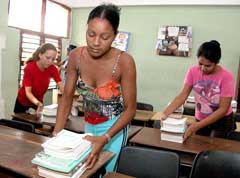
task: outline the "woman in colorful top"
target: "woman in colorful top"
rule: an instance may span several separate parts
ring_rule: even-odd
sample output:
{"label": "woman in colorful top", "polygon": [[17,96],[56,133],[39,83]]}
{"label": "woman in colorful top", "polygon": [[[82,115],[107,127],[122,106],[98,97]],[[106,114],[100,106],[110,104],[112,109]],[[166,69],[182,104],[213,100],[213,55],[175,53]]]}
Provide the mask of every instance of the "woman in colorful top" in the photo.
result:
{"label": "woman in colorful top", "polygon": [[179,94],[167,108],[165,109],[163,117],[160,119],[165,119],[169,115],[177,108],[183,104],[193,89],[193,92],[196,104],[195,109],[195,117],[197,122],[191,124],[186,131],[184,135],[185,139],[192,135],[194,133],[207,136],[216,137],[226,138],[234,129],[234,121],[232,115],[231,101],[234,94],[234,81],[232,73],[218,64],[220,60],[221,56],[221,50],[220,45],[217,41],[213,40],[213,41],[203,43],[198,50],[197,56],[198,58],[198,64],[191,67],[188,71],[186,75],[183,88]]}
{"label": "woman in colorful top", "polygon": [[85,132],[93,134],[95,136],[87,136],[86,139],[92,142],[93,149],[86,162],[90,169],[96,162],[100,152],[103,149],[109,150],[115,153],[115,156],[106,167],[106,171],[113,171],[115,167],[118,156],[122,146],[126,145],[127,137],[127,126],[136,113],[136,70],[133,58],[128,54],[115,48],[111,47],[111,45],[116,36],[119,23],[119,14],[120,10],[117,6],[110,4],[104,4],[99,6],[98,6],[91,11],[88,18],[86,36],[87,46],[78,48],[72,51],[69,57],[67,72],[68,73],[64,92],[62,100],[63,101],[58,108],[57,121],[53,134],[54,135],[63,129],[70,111],[73,94],[77,83],[78,92],[83,96],[84,103],[85,123]]}
{"label": "woman in colorful top", "polygon": [[21,88],[19,89],[17,98],[15,104],[14,113],[21,113],[25,112],[30,108],[34,108],[37,112],[37,116],[42,111],[43,107],[43,99],[44,95],[49,87],[50,79],[53,78],[62,92],[64,87],[61,81],[60,74],[59,76],[58,70],[53,63],[56,58],[57,54],[57,49],[51,43],[46,43],[39,47],[33,54],[31,58],[27,61],[27,65],[24,69],[24,75]]}

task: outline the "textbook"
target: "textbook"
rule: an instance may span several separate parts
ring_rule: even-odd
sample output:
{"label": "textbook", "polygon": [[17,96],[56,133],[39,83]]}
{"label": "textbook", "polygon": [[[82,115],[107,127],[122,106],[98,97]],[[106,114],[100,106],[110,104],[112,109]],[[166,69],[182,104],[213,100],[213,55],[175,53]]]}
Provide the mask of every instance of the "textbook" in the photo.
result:
{"label": "textbook", "polygon": [[42,115],[47,116],[51,116],[54,117],[52,116],[56,117],[57,113],[58,104],[52,104],[50,105],[44,106],[42,113]]}
{"label": "textbook", "polygon": [[161,131],[164,131],[176,133],[184,133],[186,129],[187,126],[186,121],[187,123],[187,118],[175,118],[169,117],[163,121],[162,120],[162,124]]}
{"label": "textbook", "polygon": [[91,142],[87,141],[89,140],[82,139],[87,135],[91,135],[89,134],[81,134],[73,132],[64,129],[58,133],[56,137],[53,137],[42,144],[43,149],[44,147],[44,152],[50,155],[61,158],[70,159],[79,159],[91,146]]}
{"label": "textbook", "polygon": [[86,168],[87,167],[83,164],[80,164],[76,166],[72,171],[68,173],[64,173],[47,169],[43,167],[38,166],[38,174],[43,177],[52,178],[78,178],[85,172]]}
{"label": "textbook", "polygon": [[68,173],[74,169],[77,165],[82,164],[91,151],[91,149],[90,149],[86,151],[84,155],[77,160],[72,159],[68,159],[60,158],[49,155],[44,152],[41,152],[37,153],[32,161],[32,163],[42,167],[47,168],[52,170],[61,172],[66,173]]}
{"label": "textbook", "polygon": [[187,118],[175,118],[169,117],[161,123],[164,125],[161,128],[161,140],[170,141],[179,143],[183,143],[183,137],[187,127]]}
{"label": "textbook", "polygon": [[167,132],[163,131],[162,133],[161,131],[161,140],[170,141],[172,142],[183,143],[184,139],[183,140],[184,133],[177,133]]}

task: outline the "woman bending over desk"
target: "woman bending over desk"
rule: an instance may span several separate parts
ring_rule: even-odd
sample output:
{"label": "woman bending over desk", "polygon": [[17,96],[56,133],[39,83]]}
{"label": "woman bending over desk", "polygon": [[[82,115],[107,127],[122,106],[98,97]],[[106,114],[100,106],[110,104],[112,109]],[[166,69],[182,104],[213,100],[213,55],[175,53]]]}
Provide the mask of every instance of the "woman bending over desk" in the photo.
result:
{"label": "woman bending over desk", "polygon": [[112,4],[103,4],[93,9],[90,13],[88,18],[86,36],[87,46],[77,48],[72,51],[69,58],[65,88],[59,107],[58,106],[57,120],[53,134],[56,135],[59,131],[63,129],[67,119],[71,108],[71,103],[76,85],[79,92],[83,97],[83,101],[85,120],[85,132],[94,134],[91,136],[86,136],[86,139],[92,142],[92,151],[86,162],[88,168],[92,168],[97,160],[101,150],[105,149],[115,153],[114,158],[107,164],[106,169],[109,173],[114,170],[121,147],[125,145],[127,140],[127,126],[136,113],[136,70],[133,58],[128,54],[118,49],[111,47],[111,45],[116,36],[119,23],[119,17],[120,9],[116,6]]}
{"label": "woman bending over desk", "polygon": [[53,63],[57,55],[57,51],[56,47],[49,43],[46,43],[41,46],[34,52],[32,56],[27,62],[27,64],[24,69],[24,75],[21,88],[19,89],[14,109],[14,113],[23,113],[32,108],[36,110],[38,115],[42,111],[43,107],[43,99],[44,95],[47,91],[48,87],[49,87],[50,79],[53,78],[57,84],[62,93],[64,87],[61,80],[58,70]]}
{"label": "woman bending over desk", "polygon": [[184,138],[186,139],[194,133],[207,136],[225,138],[234,130],[234,125],[235,125],[232,112],[231,101],[234,94],[234,81],[232,73],[226,69],[219,65],[219,63],[221,56],[221,50],[220,45],[217,41],[213,40],[213,41],[203,43],[198,50],[197,54],[198,60],[198,65],[193,65],[188,71],[185,77],[183,89],[181,91],[164,111],[161,119],[165,119],[175,110],[184,103],[187,98],[192,90],[194,94],[196,104],[195,109],[195,115],[196,121],[189,125],[185,133]]}

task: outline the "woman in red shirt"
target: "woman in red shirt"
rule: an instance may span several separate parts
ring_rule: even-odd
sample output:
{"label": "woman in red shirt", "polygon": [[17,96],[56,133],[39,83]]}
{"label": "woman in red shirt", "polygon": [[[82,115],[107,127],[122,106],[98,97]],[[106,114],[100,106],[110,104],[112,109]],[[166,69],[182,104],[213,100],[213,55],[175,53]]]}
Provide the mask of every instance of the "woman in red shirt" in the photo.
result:
{"label": "woman in red shirt", "polygon": [[57,55],[57,50],[55,46],[49,43],[46,43],[41,46],[34,52],[32,56],[27,62],[27,64],[24,69],[24,75],[21,88],[19,90],[14,109],[14,113],[21,113],[26,112],[30,107],[36,110],[37,115],[42,111],[43,107],[43,99],[44,95],[49,87],[50,79],[53,78],[57,84],[61,92],[63,92],[63,86],[58,70],[53,63]]}

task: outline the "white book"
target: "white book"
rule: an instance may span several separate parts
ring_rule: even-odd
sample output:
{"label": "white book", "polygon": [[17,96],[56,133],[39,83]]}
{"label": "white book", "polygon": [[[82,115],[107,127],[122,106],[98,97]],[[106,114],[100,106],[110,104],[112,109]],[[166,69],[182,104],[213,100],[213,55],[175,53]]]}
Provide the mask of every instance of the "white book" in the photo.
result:
{"label": "white book", "polygon": [[47,116],[42,114],[40,120],[41,122],[46,123],[55,124],[56,122],[56,116]]}
{"label": "white book", "polygon": [[58,104],[52,104],[50,105],[44,106],[42,113],[43,115],[48,116],[56,116],[57,114],[57,112]]}
{"label": "white book", "polygon": [[162,131],[161,134],[161,140],[175,142],[179,143],[183,143],[184,139],[183,138],[184,133],[178,133],[166,132]]}
{"label": "white book", "polygon": [[63,129],[62,131],[58,133],[56,137],[53,137],[42,144],[42,146],[47,154],[57,157],[71,159],[77,159],[82,156],[83,153],[91,147],[91,142],[82,138],[90,134],[81,134],[73,132],[66,130]]}
{"label": "white book", "polygon": [[191,103],[195,103],[195,99],[194,96],[188,96],[187,101],[187,102]]}
{"label": "white book", "polygon": [[162,124],[163,124],[161,128],[162,132],[163,131],[178,133],[184,133],[186,129],[187,125],[186,123],[187,119],[188,118],[175,118],[169,117],[163,121]]}

